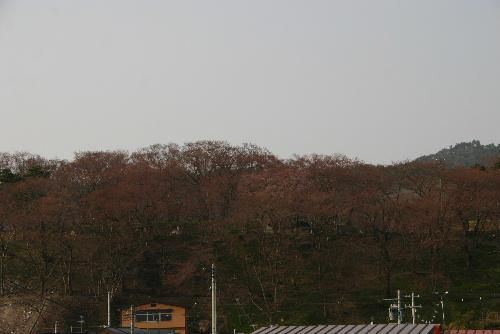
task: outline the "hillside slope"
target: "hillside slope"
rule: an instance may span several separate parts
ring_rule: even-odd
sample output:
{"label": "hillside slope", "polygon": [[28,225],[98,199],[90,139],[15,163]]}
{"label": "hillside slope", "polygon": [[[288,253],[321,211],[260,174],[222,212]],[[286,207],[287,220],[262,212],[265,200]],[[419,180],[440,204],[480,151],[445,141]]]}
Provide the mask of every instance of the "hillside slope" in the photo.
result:
{"label": "hillside slope", "polygon": [[500,155],[500,145],[491,144],[483,145],[477,140],[473,140],[470,142],[462,142],[448,148],[443,149],[434,154],[426,155],[417,158],[416,161],[443,161],[452,167],[471,167],[477,165],[491,165]]}

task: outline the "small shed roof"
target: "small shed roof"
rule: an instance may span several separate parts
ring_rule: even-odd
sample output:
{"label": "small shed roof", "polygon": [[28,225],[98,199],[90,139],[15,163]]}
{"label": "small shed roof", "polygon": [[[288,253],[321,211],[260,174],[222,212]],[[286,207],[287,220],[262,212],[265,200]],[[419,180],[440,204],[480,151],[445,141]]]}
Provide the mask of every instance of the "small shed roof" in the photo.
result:
{"label": "small shed roof", "polygon": [[305,326],[275,326],[263,327],[253,332],[252,334],[434,334],[436,328],[440,325],[430,324],[372,324],[366,325],[327,325]]}

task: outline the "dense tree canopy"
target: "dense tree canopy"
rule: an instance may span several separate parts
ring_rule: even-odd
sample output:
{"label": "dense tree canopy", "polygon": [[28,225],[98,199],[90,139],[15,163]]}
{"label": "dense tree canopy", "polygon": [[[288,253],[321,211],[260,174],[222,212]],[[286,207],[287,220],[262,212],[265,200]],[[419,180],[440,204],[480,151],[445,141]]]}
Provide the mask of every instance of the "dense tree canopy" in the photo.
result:
{"label": "dense tree canopy", "polygon": [[[328,323],[385,321],[386,306],[380,299],[393,295],[398,288],[420,293],[429,306],[421,311],[422,320],[433,321],[433,291],[450,289],[450,323],[484,325],[489,312],[499,307],[498,299],[490,298],[500,288],[500,170],[496,168],[449,168],[437,162],[416,162],[382,166],[373,166],[341,156],[303,156],[288,160],[280,159],[264,149],[253,145],[233,146],[224,142],[202,141],[183,145],[154,145],[129,154],[123,151],[78,153],[72,161],[51,161],[32,154],[0,154],[0,293],[4,295],[27,292],[94,299],[99,308],[104,304],[106,291],[112,291],[116,308],[146,301],[161,300],[188,306],[193,323],[208,316],[208,267],[213,261],[218,265],[221,321],[226,332],[232,328],[247,329],[254,324],[279,323]],[[476,293],[483,293],[482,304],[472,316],[465,311],[477,308]],[[102,314],[81,309],[97,322],[104,320]]]}

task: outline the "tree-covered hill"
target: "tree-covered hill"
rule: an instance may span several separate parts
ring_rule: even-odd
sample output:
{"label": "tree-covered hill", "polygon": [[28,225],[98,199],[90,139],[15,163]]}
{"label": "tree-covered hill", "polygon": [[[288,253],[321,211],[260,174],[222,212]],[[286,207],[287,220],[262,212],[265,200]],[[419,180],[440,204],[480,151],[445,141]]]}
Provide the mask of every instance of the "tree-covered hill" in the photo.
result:
{"label": "tree-covered hill", "polygon": [[443,149],[434,154],[425,155],[416,159],[416,161],[442,161],[452,167],[462,167],[483,166],[487,166],[492,164],[500,158],[500,145],[491,144],[483,145],[477,139],[470,142],[462,142],[448,148]]}
{"label": "tree-covered hill", "polygon": [[419,322],[439,322],[439,291],[449,291],[445,298],[446,323],[451,327],[498,327],[500,303],[500,168],[449,168],[439,163],[415,162],[385,166],[374,166],[340,156],[303,156],[288,160],[280,159],[265,149],[251,145],[233,146],[223,142],[203,141],[181,145],[155,145],[131,153],[120,151],[78,153],[72,161],[51,161],[32,154],[0,154],[0,296],[0,305],[26,295],[52,305],[50,314],[39,318],[41,326],[51,327],[57,319],[62,327],[84,315],[87,324],[102,325],[106,320],[106,291],[112,291],[115,325],[119,309],[148,302],[163,302],[188,306],[192,334],[199,332],[195,325],[210,317],[210,263],[217,264],[220,332],[249,331],[253,325],[387,322],[387,303],[383,298],[394,297],[397,289],[420,294]]}

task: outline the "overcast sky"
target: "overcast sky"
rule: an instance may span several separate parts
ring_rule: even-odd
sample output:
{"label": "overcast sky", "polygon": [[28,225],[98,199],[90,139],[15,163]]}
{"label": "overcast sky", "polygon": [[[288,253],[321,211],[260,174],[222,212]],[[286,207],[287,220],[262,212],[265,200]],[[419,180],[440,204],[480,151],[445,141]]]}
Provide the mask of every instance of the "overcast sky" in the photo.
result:
{"label": "overcast sky", "polygon": [[485,143],[500,143],[500,0],[368,0],[322,1],[318,0],[136,1],[0,0],[0,151],[9,152],[24,150],[48,157],[71,158],[74,152],[84,150],[135,149],[157,143],[181,143],[203,139],[226,140],[234,144],[249,142],[263,146],[282,157],[308,153],[341,153],[373,163],[388,163],[417,157],[461,141],[478,139]]}

